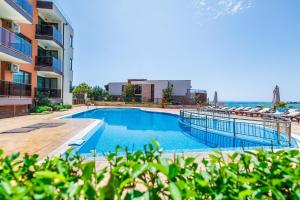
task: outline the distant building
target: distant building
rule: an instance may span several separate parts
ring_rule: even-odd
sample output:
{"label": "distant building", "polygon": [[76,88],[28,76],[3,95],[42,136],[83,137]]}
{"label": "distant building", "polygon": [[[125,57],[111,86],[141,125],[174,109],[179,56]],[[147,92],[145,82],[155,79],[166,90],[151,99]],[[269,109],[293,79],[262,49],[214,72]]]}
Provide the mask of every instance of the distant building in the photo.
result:
{"label": "distant building", "polygon": [[126,84],[131,84],[135,85],[135,101],[142,102],[161,102],[163,98],[163,91],[168,88],[169,83],[173,88],[173,95],[172,99],[174,104],[188,104],[205,103],[207,98],[206,91],[202,90],[193,90],[191,84],[191,80],[158,80],[136,79],[130,79],[126,82],[114,82],[108,83],[105,87],[110,94],[114,100],[120,99],[122,97],[122,93]]}

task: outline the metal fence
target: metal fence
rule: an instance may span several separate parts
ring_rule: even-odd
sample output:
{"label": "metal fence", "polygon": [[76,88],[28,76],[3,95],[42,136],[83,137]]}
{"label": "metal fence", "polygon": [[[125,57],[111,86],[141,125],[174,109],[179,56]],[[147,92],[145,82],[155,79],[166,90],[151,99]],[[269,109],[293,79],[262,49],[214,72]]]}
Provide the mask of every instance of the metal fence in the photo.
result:
{"label": "metal fence", "polygon": [[22,84],[18,83],[11,82],[0,80],[0,97],[30,97],[31,95],[31,85]]}
{"label": "metal fence", "polygon": [[[209,112],[209,110],[198,110],[180,110],[180,122],[191,128],[200,129],[207,133],[211,131],[216,132],[222,134],[228,135],[234,138],[243,138],[252,140],[267,144],[277,146],[291,146],[291,122],[279,120],[256,120],[239,118],[235,118],[231,117],[229,113],[225,112]],[[237,146],[234,139],[233,142],[233,146]]]}

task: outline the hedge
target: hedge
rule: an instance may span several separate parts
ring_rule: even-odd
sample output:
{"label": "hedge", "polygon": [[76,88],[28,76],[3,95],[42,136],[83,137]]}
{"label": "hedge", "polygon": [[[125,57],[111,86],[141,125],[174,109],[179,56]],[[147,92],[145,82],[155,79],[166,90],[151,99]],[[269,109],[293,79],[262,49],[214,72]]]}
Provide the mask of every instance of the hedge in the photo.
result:
{"label": "hedge", "polygon": [[17,153],[7,156],[0,152],[0,199],[177,199],[286,199],[300,199],[300,155],[299,150],[282,150],[276,151],[259,149],[252,151],[237,152],[226,155],[216,151],[207,158],[200,160],[195,157],[185,156],[181,154],[166,158],[162,153],[157,142],[153,140],[153,144],[145,145],[143,151],[130,152],[127,147],[124,154],[120,154],[120,147],[116,147],[116,151],[105,155],[109,166],[97,169],[94,161],[87,161],[77,155],[70,154],[71,149],[63,157],[47,159],[40,163],[37,155],[30,156],[26,155],[22,157]]}

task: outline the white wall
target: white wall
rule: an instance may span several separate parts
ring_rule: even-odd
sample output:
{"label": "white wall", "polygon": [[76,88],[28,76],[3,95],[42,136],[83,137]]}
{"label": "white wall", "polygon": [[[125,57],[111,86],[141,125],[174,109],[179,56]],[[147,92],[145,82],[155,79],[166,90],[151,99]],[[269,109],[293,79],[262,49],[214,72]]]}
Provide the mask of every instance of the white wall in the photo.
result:
{"label": "white wall", "polygon": [[176,96],[185,96],[188,90],[192,88],[191,84],[191,80],[172,80],[168,81],[172,84],[173,84],[173,95]]}
{"label": "white wall", "polygon": [[70,24],[68,24],[64,26],[64,50],[63,69],[64,76],[63,79],[63,103],[66,104],[72,104],[72,100],[73,96],[71,92],[70,91],[70,87],[73,81],[73,71],[74,65],[71,67],[70,59],[73,59],[73,63],[74,63],[73,54],[73,47],[71,47],[70,35],[72,35],[74,41],[74,31]]}
{"label": "white wall", "polygon": [[[150,84],[154,84],[154,98],[159,99],[163,98],[163,90],[167,88],[168,87],[168,83],[173,84],[173,95],[176,96],[185,96],[187,93],[188,89],[191,89],[191,80],[148,80],[146,81],[133,81],[130,83],[137,85]],[[125,82],[113,82],[115,83],[110,83],[108,84],[109,88],[109,93],[112,95],[121,95],[122,93],[122,85],[128,84]]]}
{"label": "white wall", "polygon": [[115,95],[118,96],[122,94],[122,85],[128,84],[125,82],[115,82],[113,83],[109,83],[108,86],[108,90],[110,91],[108,91],[111,95]]}

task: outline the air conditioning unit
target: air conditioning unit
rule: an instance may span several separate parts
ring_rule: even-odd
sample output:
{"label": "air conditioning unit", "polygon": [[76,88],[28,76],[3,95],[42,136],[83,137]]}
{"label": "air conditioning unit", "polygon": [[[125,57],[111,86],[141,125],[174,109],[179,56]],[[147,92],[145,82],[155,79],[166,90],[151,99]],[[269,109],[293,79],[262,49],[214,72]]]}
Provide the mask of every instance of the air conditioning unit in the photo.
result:
{"label": "air conditioning unit", "polygon": [[16,33],[20,33],[21,31],[20,25],[12,21],[10,21],[9,24],[9,28],[10,28],[12,32]]}
{"label": "air conditioning unit", "polygon": [[21,31],[20,25],[16,23],[13,22],[12,24],[12,28],[13,32],[18,33],[22,32]]}
{"label": "air conditioning unit", "polygon": [[19,71],[19,65],[13,63],[9,63],[7,66],[7,70],[11,71],[13,73],[18,73]]}

